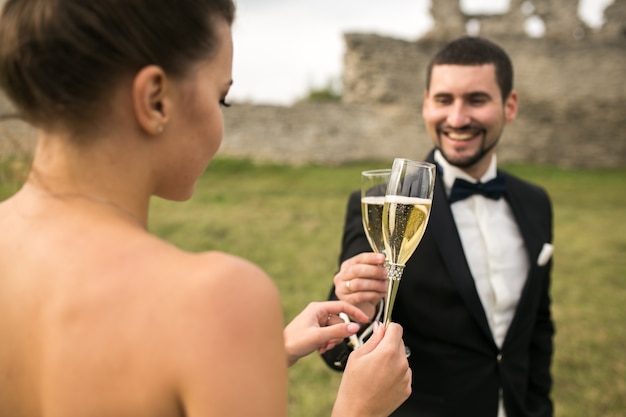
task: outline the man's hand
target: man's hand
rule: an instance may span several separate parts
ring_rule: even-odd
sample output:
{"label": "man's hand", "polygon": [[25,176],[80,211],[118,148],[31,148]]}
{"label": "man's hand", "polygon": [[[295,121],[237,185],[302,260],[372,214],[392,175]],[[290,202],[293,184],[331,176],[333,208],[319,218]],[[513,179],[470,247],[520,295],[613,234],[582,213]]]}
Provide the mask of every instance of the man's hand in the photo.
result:
{"label": "man's hand", "polygon": [[371,321],[375,315],[376,308],[382,298],[386,297],[387,283],[387,272],[383,266],[385,259],[384,254],[376,253],[362,253],[344,261],[341,265],[340,269],[334,277],[335,293],[339,300],[345,301],[356,306],[366,313]]}

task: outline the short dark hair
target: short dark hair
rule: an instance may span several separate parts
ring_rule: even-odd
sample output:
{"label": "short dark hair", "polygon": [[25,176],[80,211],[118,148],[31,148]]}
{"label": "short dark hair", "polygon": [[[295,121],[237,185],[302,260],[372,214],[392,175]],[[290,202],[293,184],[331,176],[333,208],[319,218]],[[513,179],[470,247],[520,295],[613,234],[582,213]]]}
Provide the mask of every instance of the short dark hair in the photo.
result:
{"label": "short dark hair", "polygon": [[38,127],[51,125],[59,121],[73,128],[87,127],[91,117],[103,108],[102,98],[122,76],[132,74],[148,65],[157,65],[173,77],[182,76],[196,61],[215,53],[219,41],[214,23],[221,18],[232,24],[236,7],[231,0],[7,0],[0,16],[0,86],[17,108],[20,117]]}
{"label": "short dark hair", "polygon": [[501,91],[503,101],[507,99],[513,88],[513,67],[510,59],[507,53],[498,45],[484,38],[469,36],[465,36],[456,39],[450,42],[437,52],[431,60],[428,66],[426,76],[426,89],[428,90],[430,86],[431,76],[433,67],[437,65],[459,65],[476,66],[488,64],[493,64],[495,68],[496,81]]}

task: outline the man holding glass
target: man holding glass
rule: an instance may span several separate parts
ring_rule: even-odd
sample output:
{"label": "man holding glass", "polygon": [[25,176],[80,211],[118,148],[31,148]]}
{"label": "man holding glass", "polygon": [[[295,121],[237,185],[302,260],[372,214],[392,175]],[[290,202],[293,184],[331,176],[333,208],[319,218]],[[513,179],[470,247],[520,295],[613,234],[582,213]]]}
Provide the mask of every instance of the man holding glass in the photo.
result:
{"label": "man holding glass", "polygon": [[[437,165],[437,176],[429,224],[420,245],[407,263],[397,294],[392,319],[403,326],[405,343],[410,351],[409,361],[413,371],[412,395],[392,416],[413,416],[548,417],[553,415],[550,368],[553,351],[554,326],[551,316],[549,289],[552,263],[552,209],[548,194],[538,187],[497,169],[496,148],[505,126],[516,118],[518,104],[517,94],[513,89],[513,69],[508,55],[497,45],[480,37],[463,37],[450,42],[434,56],[428,68],[423,108],[424,122],[436,148],[425,159]],[[386,256],[371,251],[362,226],[359,191],[350,196],[345,223],[339,269],[330,296],[355,304],[375,319],[380,313],[380,301],[386,294],[387,274],[382,265]],[[341,370],[352,347],[346,343],[322,356],[332,369]]]}

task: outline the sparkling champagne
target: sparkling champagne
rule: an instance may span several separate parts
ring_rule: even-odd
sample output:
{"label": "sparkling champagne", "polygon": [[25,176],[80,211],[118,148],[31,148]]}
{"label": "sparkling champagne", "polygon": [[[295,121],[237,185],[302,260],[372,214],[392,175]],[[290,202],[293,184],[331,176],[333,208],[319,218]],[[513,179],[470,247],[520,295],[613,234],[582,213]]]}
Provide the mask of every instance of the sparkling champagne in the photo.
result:
{"label": "sparkling champagne", "polygon": [[431,205],[431,200],[422,198],[393,195],[388,195],[385,199],[383,210],[383,232],[387,261],[393,264],[405,265],[408,260],[417,247],[424,233],[429,217]]}
{"label": "sparkling champagne", "polygon": [[361,199],[362,219],[366,236],[373,250],[379,253],[383,252],[384,248],[382,225],[383,208],[385,197],[383,196],[368,196]]}

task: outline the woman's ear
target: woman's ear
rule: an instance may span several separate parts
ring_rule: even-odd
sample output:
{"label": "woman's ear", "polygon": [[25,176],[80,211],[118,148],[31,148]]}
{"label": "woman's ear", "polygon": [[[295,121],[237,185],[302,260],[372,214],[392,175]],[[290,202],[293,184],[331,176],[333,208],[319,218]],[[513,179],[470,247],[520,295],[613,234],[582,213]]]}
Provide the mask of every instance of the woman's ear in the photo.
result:
{"label": "woman's ear", "polygon": [[143,68],[137,73],[133,81],[132,92],[133,105],[137,122],[142,130],[149,135],[154,136],[163,132],[169,119],[170,109],[170,104],[167,94],[167,78],[162,68],[154,65],[150,65]]}

